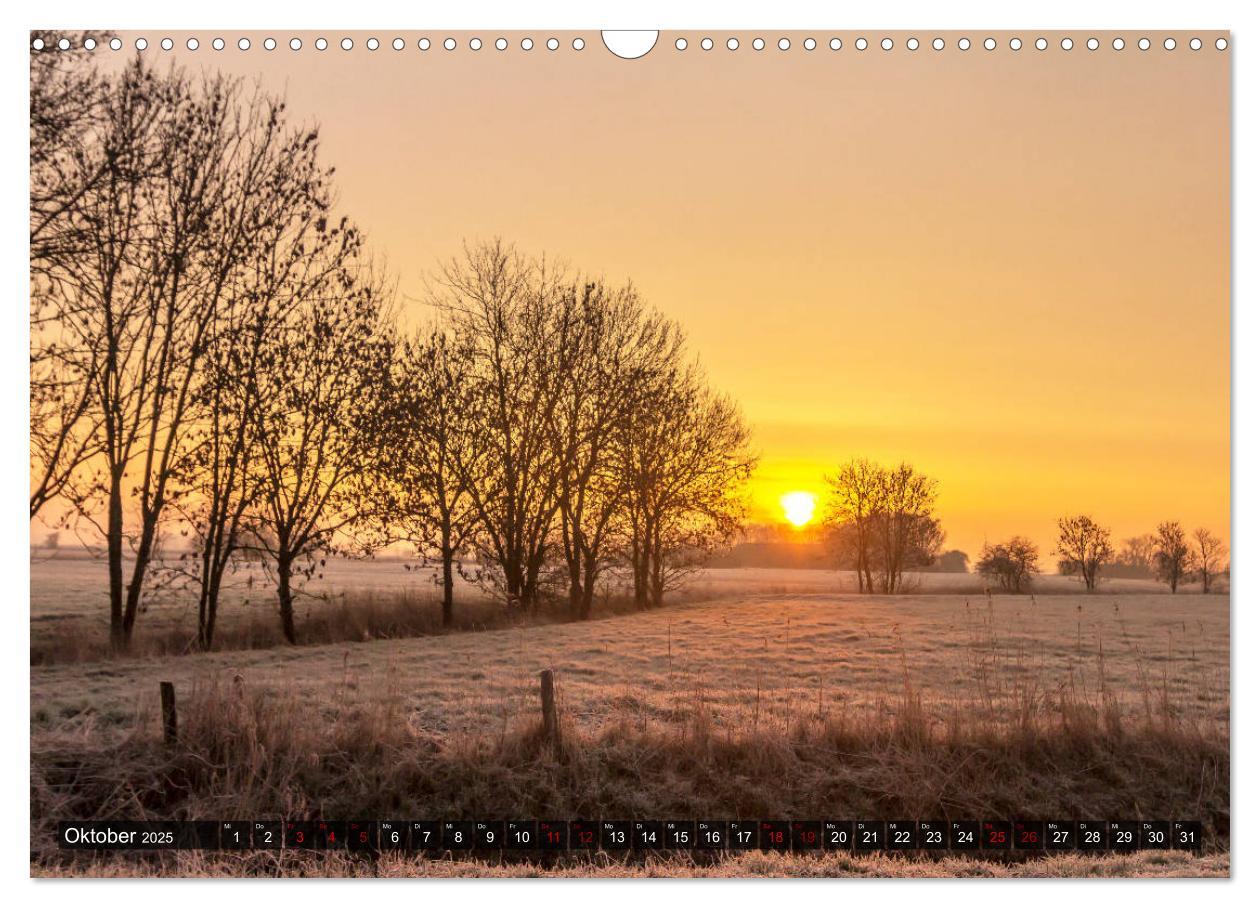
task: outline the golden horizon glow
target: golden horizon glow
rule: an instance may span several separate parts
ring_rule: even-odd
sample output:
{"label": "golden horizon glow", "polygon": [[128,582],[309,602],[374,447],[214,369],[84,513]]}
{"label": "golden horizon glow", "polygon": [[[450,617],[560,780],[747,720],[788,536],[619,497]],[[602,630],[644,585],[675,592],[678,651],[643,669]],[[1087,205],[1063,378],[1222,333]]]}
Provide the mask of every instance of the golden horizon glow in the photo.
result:
{"label": "golden horizon glow", "polygon": [[[824,501],[824,477],[853,456],[911,465],[939,481],[938,510],[951,548],[976,556],[984,542],[1027,534],[1049,560],[1060,515],[1087,512],[1111,529],[1116,543],[1173,519],[1230,537],[1230,54],[1209,50],[1218,33],[1198,33],[1205,50],[1186,51],[1192,33],[1174,32],[1176,52],[861,54],[820,52],[760,53],[745,51],[755,34],[741,34],[738,53],[704,54],[693,32],[687,52],[673,51],[676,33],[662,33],[656,49],[637,61],[618,60],[589,37],[582,53],[525,54],[515,33],[506,52],[419,52],[409,33],[406,52],[185,54],[179,39],[161,63],[222,69],[285,95],[294,118],[319,122],[324,163],[335,166],[340,209],[366,229],[370,246],[396,272],[406,318],[424,318],[425,276],[469,239],[499,236],[619,283],[631,279],[647,301],[683,326],[714,387],[740,403],[761,459],[746,494],[752,521],[781,522],[783,495],[810,489]],[[1132,49],[1142,34],[1118,33]],[[1020,32],[1026,48],[1040,35]]]}
{"label": "golden horizon glow", "polygon": [[783,495],[780,499],[784,519],[795,528],[801,528],[811,521],[815,515],[817,503],[816,496],[809,492],[795,491]]}

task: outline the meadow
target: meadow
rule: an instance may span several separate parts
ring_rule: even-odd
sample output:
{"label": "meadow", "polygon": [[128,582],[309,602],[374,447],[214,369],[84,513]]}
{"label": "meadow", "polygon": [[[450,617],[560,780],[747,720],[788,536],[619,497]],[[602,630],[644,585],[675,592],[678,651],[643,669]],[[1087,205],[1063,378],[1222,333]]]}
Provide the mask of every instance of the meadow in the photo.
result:
{"label": "meadow", "polygon": [[[1088,596],[1056,577],[1031,596],[988,596],[973,575],[927,575],[916,593],[892,596],[857,595],[831,571],[706,571],[662,609],[610,613],[586,623],[548,621],[482,630],[192,654],[63,661],[31,666],[32,872],[141,875],[153,872],[188,874],[649,875],[1216,875],[1229,872],[1229,597],[1159,592],[1151,585],[1115,582]],[[630,861],[607,856],[580,865],[383,859],[370,867],[322,856],[250,857],[65,858],[50,844],[57,817],[201,818],[342,817],[350,814],[404,817],[624,816],[1012,818],[1202,818],[1208,843],[1206,856],[1075,857],[996,865],[977,860],[743,856],[706,864],[679,857]],[[539,735],[538,672],[555,671],[562,722],[559,747]],[[180,742],[163,748],[158,715],[158,680],[173,681],[180,700]],[[50,583],[33,581],[33,653],[41,603],[56,596]]]}

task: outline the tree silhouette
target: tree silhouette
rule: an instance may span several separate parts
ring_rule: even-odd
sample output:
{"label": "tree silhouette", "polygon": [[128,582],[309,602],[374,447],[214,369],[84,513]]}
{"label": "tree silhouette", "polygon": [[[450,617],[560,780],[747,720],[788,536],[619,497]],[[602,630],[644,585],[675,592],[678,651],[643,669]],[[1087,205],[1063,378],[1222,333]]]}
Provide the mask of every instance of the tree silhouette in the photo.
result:
{"label": "tree silhouette", "polygon": [[[62,363],[58,371],[85,395],[83,414],[95,437],[90,469],[80,471],[62,488],[82,518],[96,525],[106,540],[110,582],[111,638],[118,649],[129,644],[166,509],[180,496],[179,465],[189,451],[203,400],[198,390],[217,323],[233,305],[238,275],[258,252],[255,241],[292,194],[303,192],[306,133],[285,126],[282,105],[260,94],[248,98],[235,81],[219,75],[193,80],[177,69],[161,77],[139,60],[102,85],[98,125],[91,141],[72,156],[86,177],[70,203],[55,211],[56,230],[43,226],[41,237],[53,234],[72,238],[59,246],[72,252],[47,259],[43,299],[74,365]],[[132,556],[127,580],[124,555]]]}
{"label": "tree silhouette", "polygon": [[1178,521],[1168,521],[1159,525],[1156,536],[1156,546],[1154,556],[1158,579],[1169,584],[1171,592],[1175,594],[1182,578],[1191,570],[1191,549],[1184,531]]}
{"label": "tree silhouette", "polygon": [[1112,557],[1113,551],[1110,540],[1110,531],[1096,523],[1087,514],[1062,518],[1058,521],[1059,537],[1056,551],[1061,557],[1060,570],[1066,573],[1080,573],[1088,592],[1096,588],[1100,567]]}
{"label": "tree silhouette", "polygon": [[[336,549],[339,537],[370,520],[370,476],[388,436],[381,423],[388,407],[378,391],[387,384],[393,354],[386,294],[377,275],[351,255],[313,290],[309,291],[265,339],[259,359],[257,404],[252,413],[258,450],[253,463],[259,475],[253,518],[257,526],[254,543],[274,561],[281,628],[288,643],[298,642],[294,615],[295,579],[312,575],[321,556]],[[335,229],[342,236],[358,236],[345,221]]]}
{"label": "tree silhouette", "polygon": [[905,573],[912,568],[930,565],[938,556],[944,540],[944,533],[934,511],[937,489],[936,481],[916,471],[906,463],[888,468],[859,457],[844,464],[827,481],[831,489],[824,517],[827,534],[827,544],[838,564],[852,567],[857,574],[860,591],[890,594],[902,590]]}
{"label": "tree silhouette", "polygon": [[1038,572],[1037,562],[1039,553],[1036,545],[1024,536],[1013,536],[1006,542],[993,545],[985,544],[976,566],[977,572],[997,582],[1004,592],[1020,593],[1031,585],[1033,575]]}
{"label": "tree silhouette", "polygon": [[460,338],[471,366],[467,376],[467,406],[474,437],[456,459],[456,468],[470,497],[477,527],[471,541],[487,569],[479,578],[501,589],[509,606],[530,609],[537,604],[559,501],[560,478],[569,465],[552,440],[556,411],[579,356],[580,313],[566,296],[564,270],[543,260],[530,260],[499,240],[465,246],[464,256],[446,264],[431,293],[431,301],[445,316],[452,331]]}
{"label": "tree silhouette", "polygon": [[407,540],[426,552],[436,552],[441,565],[443,626],[451,626],[454,616],[454,578],[457,558],[475,528],[475,517],[466,475],[458,467],[471,459],[472,428],[468,421],[468,377],[471,363],[466,350],[445,330],[435,329],[418,334],[397,347],[381,426],[388,439],[381,452],[378,494],[386,535]]}
{"label": "tree silhouette", "polygon": [[1193,541],[1191,556],[1193,569],[1199,574],[1204,594],[1210,592],[1213,578],[1220,569],[1220,564],[1226,553],[1224,543],[1207,529],[1202,527],[1195,530],[1192,537]]}
{"label": "tree silhouette", "polygon": [[679,327],[645,308],[632,286],[612,290],[599,281],[576,282],[570,290],[583,310],[579,357],[555,414],[553,440],[569,467],[561,473],[559,520],[561,551],[567,576],[570,609],[577,618],[590,617],[597,582],[614,559],[615,537],[625,526],[624,518],[630,487],[621,471],[633,434],[631,430],[636,410],[650,400],[653,381],[676,363],[684,342]]}
{"label": "tree silhouette", "polygon": [[716,547],[729,541],[737,531],[745,510],[740,494],[757,461],[748,448],[749,433],[735,402],[708,389],[696,365],[684,369],[672,367],[659,374],[633,410],[621,459],[624,478],[628,485],[627,506],[628,557],[636,604],[660,606],[666,592],[681,583]]}

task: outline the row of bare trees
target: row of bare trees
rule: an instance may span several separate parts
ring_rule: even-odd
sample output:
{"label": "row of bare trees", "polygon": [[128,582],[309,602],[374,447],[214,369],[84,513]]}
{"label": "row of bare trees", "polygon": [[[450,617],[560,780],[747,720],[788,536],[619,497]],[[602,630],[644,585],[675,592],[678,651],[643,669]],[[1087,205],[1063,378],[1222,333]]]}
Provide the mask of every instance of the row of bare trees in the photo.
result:
{"label": "row of bare trees", "polygon": [[33,117],[31,166],[32,358],[32,518],[59,496],[105,540],[108,562],[111,639],[120,648],[130,640],[165,519],[182,510],[204,536],[202,598],[213,597],[239,535],[239,518],[257,491],[240,455],[252,434],[246,423],[269,419],[299,376],[274,370],[281,387],[265,387],[267,372],[252,365],[283,360],[319,313],[370,292],[363,280],[360,236],[344,224],[329,224],[329,172],[317,162],[317,133],[288,123],[282,103],[220,76],[192,79],[178,72],[162,75],[137,62],[110,79],[83,73],[82,61],[37,54],[32,63],[32,110],[57,109],[58,99],[73,91],[78,109],[71,129]]}
{"label": "row of bare trees", "polygon": [[655,605],[713,546],[732,537],[743,511],[739,493],[755,462],[748,451],[748,431],[734,403],[709,389],[699,366],[687,359],[680,327],[647,307],[632,286],[613,287],[495,241],[466,247],[463,256],[448,263],[431,285],[429,301],[439,321],[401,343],[388,391],[387,450],[377,477],[385,524],[441,561],[444,619],[450,622],[457,560],[465,549],[475,555],[474,579],[499,590],[510,605],[531,609],[547,586],[563,588],[575,617],[589,617],[598,585],[611,568],[629,575],[637,605]]}
{"label": "row of bare trees", "polygon": [[[407,540],[442,562],[445,619],[452,619],[454,575],[470,552],[478,565],[465,572],[526,609],[561,582],[577,615],[587,616],[604,572],[625,566],[640,604],[656,603],[697,554],[728,536],[740,518],[739,488],[753,466],[738,408],[709,389],[697,364],[687,361],[681,329],[647,307],[631,286],[615,288],[494,242],[470,246],[433,281],[434,323],[403,337],[393,310],[391,287],[367,255],[361,231],[335,214],[331,169],[320,163],[318,131],[291,122],[281,101],[222,76],[159,73],[138,61],[113,76],[99,75],[69,52],[33,56],[31,150],[31,513],[89,525],[106,542],[112,643],[126,648],[159,569],[176,574],[197,593],[200,647],[210,647],[226,578],[247,551],[274,572],[279,617],[286,639],[295,640],[294,589],[328,553]],[[160,552],[163,533],[174,527],[194,543],[173,565]]]}
{"label": "row of bare trees", "polygon": [[1060,556],[1059,571],[1065,574],[1080,574],[1088,590],[1095,589],[1102,574],[1116,565],[1142,570],[1168,584],[1174,594],[1186,578],[1197,577],[1203,593],[1211,592],[1213,580],[1223,571],[1228,551],[1223,541],[1209,530],[1201,527],[1188,535],[1178,521],[1167,521],[1159,525],[1155,534],[1128,540],[1119,559],[1112,544],[1110,530],[1086,515],[1062,518],[1059,522],[1059,543],[1056,552]]}

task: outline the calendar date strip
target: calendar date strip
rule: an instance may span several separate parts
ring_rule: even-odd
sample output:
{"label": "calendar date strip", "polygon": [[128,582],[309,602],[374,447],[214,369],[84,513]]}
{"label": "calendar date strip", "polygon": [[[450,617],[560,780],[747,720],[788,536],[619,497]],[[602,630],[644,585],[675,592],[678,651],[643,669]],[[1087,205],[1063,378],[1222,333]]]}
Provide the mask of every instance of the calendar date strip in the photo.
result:
{"label": "calendar date strip", "polygon": [[1202,847],[1203,824],[1199,821],[969,821],[853,820],[825,821],[751,820],[703,820],[331,821],[63,821],[58,824],[58,845],[67,850],[168,850],[183,849],[229,851],[295,849],[370,853],[392,851],[454,856],[463,852],[629,851],[640,850],[827,852],[967,851],[988,852],[1107,852],[1169,849],[1198,851]]}

